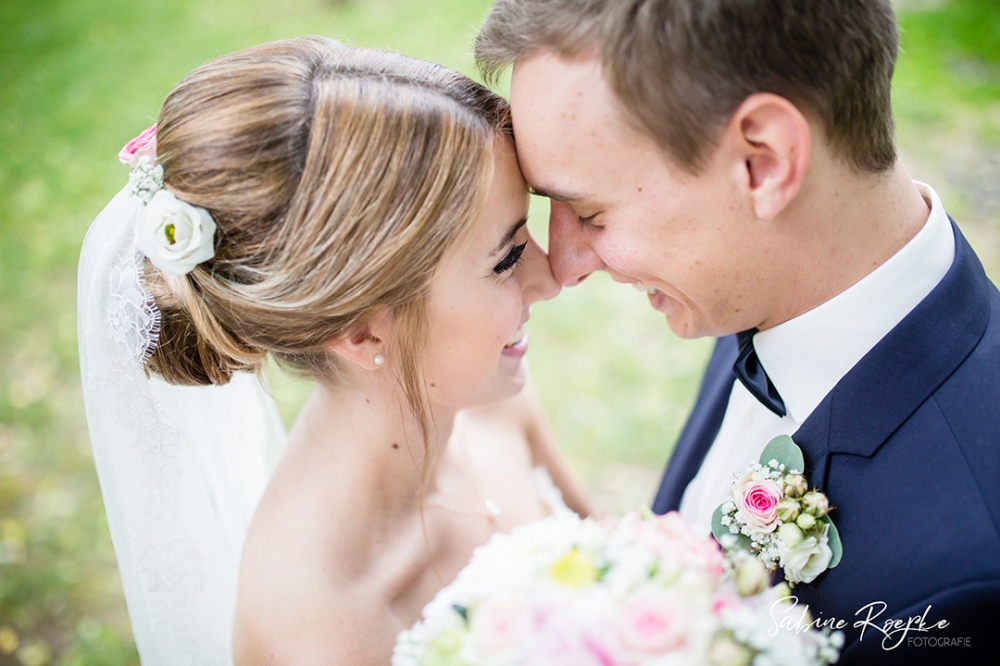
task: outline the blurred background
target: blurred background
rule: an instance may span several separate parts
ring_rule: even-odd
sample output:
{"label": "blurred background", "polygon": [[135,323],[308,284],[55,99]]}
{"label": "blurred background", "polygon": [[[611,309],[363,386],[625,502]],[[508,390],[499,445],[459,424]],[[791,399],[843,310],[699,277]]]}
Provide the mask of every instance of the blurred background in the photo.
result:
{"label": "blurred background", "polygon": [[[187,72],[210,58],[264,41],[310,33],[339,37],[356,45],[391,49],[440,62],[472,75],[471,41],[490,0],[0,0],[0,665],[138,664],[92,461],[79,386],[75,307],[76,263],[83,236],[92,219],[127,180],[128,170],[115,159],[119,147],[153,122],[165,93]],[[712,342],[678,340],[641,294],[599,276],[534,309],[530,358],[536,385],[568,458],[605,512],[619,513],[649,501],[694,396]],[[913,177],[933,184],[983,260],[993,281],[1000,281],[1000,0],[897,0],[903,43],[893,88],[901,152]],[[275,390],[289,420],[309,390],[307,385],[276,375]],[[531,227],[538,239],[545,239],[547,203],[533,201]]]}

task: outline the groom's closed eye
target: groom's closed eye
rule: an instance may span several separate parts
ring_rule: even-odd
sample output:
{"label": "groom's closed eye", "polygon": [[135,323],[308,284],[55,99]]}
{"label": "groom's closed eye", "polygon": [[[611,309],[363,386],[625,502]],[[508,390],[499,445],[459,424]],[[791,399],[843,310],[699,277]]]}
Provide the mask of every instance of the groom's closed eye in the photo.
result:
{"label": "groom's closed eye", "polygon": [[[559,193],[529,186],[529,193],[533,195],[547,198],[554,202],[567,203],[573,211],[573,203],[583,200],[582,196],[578,195]],[[589,224],[597,217],[597,213],[589,216],[581,216],[574,211],[580,225],[585,225]]]}

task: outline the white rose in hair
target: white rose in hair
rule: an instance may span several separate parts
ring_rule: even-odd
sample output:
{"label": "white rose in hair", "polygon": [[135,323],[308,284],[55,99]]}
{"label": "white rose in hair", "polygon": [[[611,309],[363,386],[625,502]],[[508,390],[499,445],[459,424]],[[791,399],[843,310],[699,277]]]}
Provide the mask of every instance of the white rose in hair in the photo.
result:
{"label": "white rose in hair", "polygon": [[783,544],[779,549],[780,557],[780,565],[784,570],[787,580],[792,583],[810,583],[821,573],[827,569],[833,556],[832,551],[828,544],[828,528],[825,528],[819,538],[812,536],[801,540],[793,548]]}
{"label": "white rose in hair", "polygon": [[157,192],[148,203],[137,211],[135,235],[135,245],[157,268],[170,275],[178,276],[187,274],[197,265],[214,257],[214,236],[217,225],[205,209],[191,205],[179,200],[170,192],[164,189]]}

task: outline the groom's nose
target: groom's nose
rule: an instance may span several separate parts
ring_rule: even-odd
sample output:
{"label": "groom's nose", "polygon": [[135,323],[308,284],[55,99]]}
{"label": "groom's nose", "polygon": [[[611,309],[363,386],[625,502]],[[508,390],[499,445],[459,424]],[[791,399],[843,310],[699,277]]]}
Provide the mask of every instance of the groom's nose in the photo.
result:
{"label": "groom's nose", "polygon": [[566,287],[576,285],[593,272],[604,268],[603,262],[591,245],[588,230],[585,225],[581,225],[578,217],[569,205],[561,201],[550,200],[549,241],[548,250],[553,275],[560,285]]}

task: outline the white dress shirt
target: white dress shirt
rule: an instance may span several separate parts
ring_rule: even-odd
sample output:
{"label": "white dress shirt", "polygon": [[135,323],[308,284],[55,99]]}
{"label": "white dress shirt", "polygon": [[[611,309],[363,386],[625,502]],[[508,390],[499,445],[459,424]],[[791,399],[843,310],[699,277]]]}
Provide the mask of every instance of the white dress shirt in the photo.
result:
{"label": "white dress shirt", "polygon": [[847,372],[933,290],[952,265],[955,251],[954,233],[936,191],[924,183],[915,183],[932,211],[922,229],[902,248],[881,266],[845,291],[812,310],[754,336],[754,346],[760,362],[784,401],[787,416],[779,417],[754,398],[738,380],[734,384],[720,430],[698,472],[685,491],[678,511],[692,524],[710,529],[712,513],[725,499],[736,474],[758,459],[765,445],[776,435],[792,435]]}

